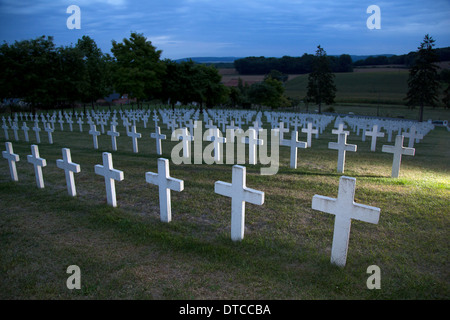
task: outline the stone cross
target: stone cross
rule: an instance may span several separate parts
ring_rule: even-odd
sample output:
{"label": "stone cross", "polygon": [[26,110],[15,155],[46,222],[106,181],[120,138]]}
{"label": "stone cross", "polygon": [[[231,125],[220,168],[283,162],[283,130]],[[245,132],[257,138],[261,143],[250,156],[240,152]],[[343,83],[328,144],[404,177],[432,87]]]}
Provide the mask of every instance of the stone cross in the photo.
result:
{"label": "stone cross", "polygon": [[4,129],[4,131],[5,139],[7,140],[9,139],[8,128],[8,127],[5,122],[4,124],[3,122],[2,129]]}
{"label": "stone cross", "polygon": [[347,144],[347,134],[345,133],[340,133],[338,137],[338,141],[337,143],[333,142],[329,142],[328,147],[329,149],[333,149],[338,150],[338,156],[337,171],[338,173],[342,173],[344,172],[345,160],[346,151],[350,151],[355,152],[357,151],[357,145],[349,144]]}
{"label": "stone cross", "polygon": [[35,123],[35,126],[31,129],[35,132],[37,143],[40,143],[40,133],[38,133],[42,130],[39,127],[37,120]]}
{"label": "stone cross", "polygon": [[264,192],[252,189],[246,187],[246,168],[235,164],[232,168],[232,183],[228,183],[220,181],[215,181],[215,193],[232,198],[231,211],[231,239],[234,241],[239,241],[244,238],[245,220],[245,203],[248,202],[257,205],[262,205],[264,202]]}
{"label": "stone cross", "polygon": [[285,128],[284,127],[284,122],[280,122],[279,125],[279,137],[280,139],[279,144],[282,145],[283,145],[284,135],[284,133],[288,133],[289,131],[289,127]]}
{"label": "stone cross", "polygon": [[379,132],[378,129],[378,125],[374,124],[373,127],[372,131],[366,131],[365,134],[366,136],[370,136],[372,137],[371,142],[371,150],[373,153],[376,149],[376,141],[378,137],[383,137],[386,135],[382,132]]}
{"label": "stone cross", "polygon": [[19,128],[16,122],[14,122],[11,128],[13,129],[14,135],[16,141],[19,141],[18,134],[18,130]]}
{"label": "stone cross", "polygon": [[96,138],[100,135],[100,131],[97,131],[96,129],[96,125],[92,124],[89,133],[90,134],[93,136],[93,141],[94,149],[98,149],[98,138]]}
{"label": "stone cross", "polygon": [[307,143],[302,141],[298,141],[298,131],[293,130],[291,133],[291,139],[289,140],[283,140],[283,146],[287,146],[290,147],[290,168],[295,169],[297,168],[297,148],[307,148]]}
{"label": "stone cross", "polygon": [[77,173],[81,172],[80,165],[72,162],[71,156],[70,149],[66,148],[63,148],[62,151],[63,159],[57,159],[56,161],[57,167],[64,170],[65,171],[65,175],[68,192],[69,195],[75,197],[76,195],[76,190],[73,172]]}
{"label": "stone cross", "polygon": [[256,134],[256,130],[255,129],[251,129],[249,128],[247,132],[248,132],[248,137],[243,137],[242,139],[242,143],[248,143],[249,145],[249,164],[255,164],[257,163],[256,154],[257,156],[256,147],[257,145],[262,146],[264,141],[262,139],[258,139]]}
{"label": "stone cross", "polygon": [[48,134],[48,136],[49,144],[53,144],[52,132],[54,131],[51,126],[50,123],[47,123],[47,127],[46,125],[45,130]]}
{"label": "stone cross", "polygon": [[402,155],[407,155],[414,156],[415,154],[415,148],[403,147],[403,143],[404,139],[403,135],[397,135],[395,141],[395,145],[393,146],[387,145],[383,145],[382,148],[382,152],[390,153],[394,153],[392,168],[391,177],[394,178],[398,178],[399,176]]}
{"label": "stone cross", "polygon": [[177,129],[172,132],[172,142],[174,139],[178,140],[182,140],[183,152],[183,158],[189,158],[191,155],[191,143],[194,139],[194,137],[190,135],[190,134],[186,127],[178,129]]}
{"label": "stone cross", "polygon": [[318,134],[318,129],[313,129],[313,126],[311,122],[308,122],[307,128],[302,128],[300,132],[307,133],[307,147],[311,147],[312,143],[312,134]]}
{"label": "stone cross", "polygon": [[210,133],[210,136],[207,136],[207,141],[213,141],[214,159],[214,161],[218,162],[222,161],[222,151],[223,149],[222,144],[226,143],[226,138],[220,136],[220,132],[218,128],[211,128],[213,129],[209,129]]}
{"label": "stone cross", "polygon": [[58,121],[60,123],[60,127],[61,131],[63,131],[63,127],[64,121],[61,117]]}
{"label": "stone cross", "polygon": [[122,181],[124,177],[123,171],[117,170],[113,168],[112,156],[111,153],[104,152],[102,155],[103,161],[103,165],[95,165],[95,173],[99,175],[104,176],[105,180],[106,193],[107,197],[107,203],[115,208],[117,206],[115,184],[115,180]]}
{"label": "stone cross", "polygon": [[14,154],[12,145],[9,141],[5,143],[6,149],[7,150],[2,152],[3,158],[4,158],[8,161],[10,172],[12,182],[13,181],[18,181],[17,169],[16,168],[16,162],[20,161],[19,155],[15,154]]}
{"label": "stone cross", "polygon": [[127,132],[127,135],[132,138],[133,147],[133,151],[134,153],[138,153],[138,143],[137,139],[142,137],[142,134],[136,132],[136,127],[137,126],[133,125],[130,131]]}
{"label": "stone cross", "polygon": [[332,134],[335,134],[340,135],[342,133],[347,133],[345,134],[349,135],[349,131],[344,131],[344,123],[341,122],[340,124],[339,122],[338,129],[332,129]]}
{"label": "stone cross", "polygon": [[155,129],[155,133],[151,133],[151,138],[157,139],[156,140],[156,146],[157,154],[160,155],[162,154],[162,147],[161,140],[165,140],[166,139],[166,135],[162,134],[161,133],[160,127],[156,126]]}
{"label": "stone cross", "polygon": [[77,123],[79,124],[79,128],[80,132],[83,132],[83,125],[82,127],[83,123],[83,119],[80,117],[79,119],[78,117]]}
{"label": "stone cross", "polygon": [[67,122],[69,125],[70,131],[73,132],[73,123],[74,123],[72,119],[70,117],[69,119],[68,117]]}
{"label": "stone cross", "polygon": [[312,201],[312,209],[317,210],[335,215],[335,220],[331,256],[331,263],[338,265],[336,266],[344,267],[346,263],[351,224],[351,220],[353,219],[375,224],[378,224],[380,213],[380,208],[354,203],[354,198],[356,179],[349,177],[343,176],[340,178],[338,195],[337,199],[314,194]]}
{"label": "stone cross", "polygon": [[145,174],[146,182],[152,184],[157,185],[159,189],[160,218],[162,222],[169,222],[172,220],[171,207],[171,190],[181,192],[184,188],[184,181],[170,177],[169,170],[169,159],[159,158],[157,163],[158,165],[158,174],[151,172],[146,172]]}
{"label": "stone cross", "polygon": [[31,147],[32,155],[27,155],[27,159],[29,163],[33,164],[35,173],[36,183],[38,188],[44,188],[44,182],[42,172],[42,167],[46,167],[46,160],[42,158],[39,157],[39,153],[38,146],[36,145],[31,145]]}
{"label": "stone cross", "polygon": [[416,140],[417,143],[420,140],[418,139],[423,139],[423,134],[421,134],[416,131],[416,127],[414,125],[412,126],[411,127],[409,132],[407,132],[403,133],[403,136],[409,138],[408,144],[408,148],[413,148],[415,140]]}
{"label": "stone cross", "polygon": [[120,133],[116,131],[116,129],[115,125],[111,124],[110,131],[107,132],[107,135],[111,136],[111,140],[112,146],[113,151],[117,151],[117,146],[116,137],[121,135],[120,134]]}
{"label": "stone cross", "polygon": [[24,131],[25,141],[28,142],[29,142],[29,138],[28,131],[30,130],[29,127],[28,128],[26,122],[23,122],[22,130]]}

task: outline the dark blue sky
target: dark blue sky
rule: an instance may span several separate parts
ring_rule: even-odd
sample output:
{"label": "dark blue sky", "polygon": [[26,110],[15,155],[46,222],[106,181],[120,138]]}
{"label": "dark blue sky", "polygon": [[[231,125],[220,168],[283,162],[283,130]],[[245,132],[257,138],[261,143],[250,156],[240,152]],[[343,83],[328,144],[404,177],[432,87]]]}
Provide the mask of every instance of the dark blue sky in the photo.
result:
{"label": "dark blue sky", "polygon": [[[57,45],[70,45],[83,35],[90,35],[105,52],[110,52],[111,40],[121,41],[133,31],[142,33],[159,49],[163,51],[162,57],[172,59],[205,56],[267,56],[280,57],[284,55],[299,56],[305,53],[313,53],[319,44],[330,54],[352,54],[361,55],[391,53],[401,54],[416,50],[425,34],[429,33],[436,41],[436,47],[450,46],[450,0],[417,1],[413,0],[377,1],[355,0],[308,0],[151,0],[145,1],[129,0],[0,0],[0,40],[10,42],[34,38],[43,35],[53,35]],[[381,11],[381,29],[369,30],[365,23],[370,14],[366,13],[368,5],[378,5]],[[65,24],[70,15],[66,11],[69,5],[78,5],[81,10],[81,29],[69,30]]]}

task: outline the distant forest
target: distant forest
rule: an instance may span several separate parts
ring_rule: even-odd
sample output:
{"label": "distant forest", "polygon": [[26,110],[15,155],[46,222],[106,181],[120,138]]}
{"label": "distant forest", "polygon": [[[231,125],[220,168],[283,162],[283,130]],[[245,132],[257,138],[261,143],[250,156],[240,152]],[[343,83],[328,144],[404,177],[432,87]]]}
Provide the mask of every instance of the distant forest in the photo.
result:
{"label": "distant forest", "polygon": [[[239,74],[254,75],[261,75],[270,73],[271,70],[277,70],[286,74],[303,74],[312,72],[312,62],[314,55],[305,53],[302,57],[296,57],[284,56],[281,58],[267,57],[249,57],[238,59],[234,61],[234,66]],[[353,61],[350,55],[346,54],[338,56],[328,56],[332,72],[338,73],[341,72],[352,72],[354,67],[373,65],[405,65],[405,67],[409,67],[414,63],[416,52],[409,52],[411,53],[400,55],[386,55],[370,56],[364,59]],[[440,61],[450,61],[450,47],[435,49]]]}

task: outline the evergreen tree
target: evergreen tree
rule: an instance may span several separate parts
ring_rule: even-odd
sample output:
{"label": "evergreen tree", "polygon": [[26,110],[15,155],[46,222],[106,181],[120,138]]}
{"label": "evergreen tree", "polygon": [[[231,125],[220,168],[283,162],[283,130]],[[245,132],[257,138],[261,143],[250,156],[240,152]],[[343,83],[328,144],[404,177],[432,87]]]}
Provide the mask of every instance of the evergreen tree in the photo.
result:
{"label": "evergreen tree", "polygon": [[418,48],[415,61],[411,68],[410,67],[408,82],[408,91],[405,99],[407,104],[410,108],[414,108],[414,106],[420,106],[419,121],[423,122],[423,113],[425,105],[430,105],[434,107],[437,105],[439,85],[437,78],[438,66],[434,63],[438,61],[438,57],[433,49],[435,40],[430,35],[426,34],[423,41]]}
{"label": "evergreen tree", "polygon": [[328,58],[324,49],[319,45],[314,58],[313,63],[312,72],[308,75],[307,96],[308,101],[315,102],[318,106],[320,114],[321,112],[321,107],[322,103],[329,104],[334,103],[336,88],[334,83],[334,79],[335,75],[331,71],[330,63]]}

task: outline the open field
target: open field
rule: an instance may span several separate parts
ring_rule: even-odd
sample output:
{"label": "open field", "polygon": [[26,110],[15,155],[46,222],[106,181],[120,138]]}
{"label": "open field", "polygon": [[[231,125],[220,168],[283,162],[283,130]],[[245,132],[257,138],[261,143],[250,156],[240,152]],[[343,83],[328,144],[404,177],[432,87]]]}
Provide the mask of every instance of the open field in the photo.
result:
{"label": "open field", "polygon": [[[333,233],[334,216],[311,209],[311,199],[316,194],[336,198],[340,174],[336,173],[337,151],[327,149],[328,141],[336,141],[336,136],[331,134],[331,124],[318,140],[313,138],[312,148],[298,150],[298,169],[289,169],[289,147],[280,147],[280,168],[276,176],[259,175],[262,165],[249,165],[247,160],[247,186],[265,192],[265,203],[261,206],[246,204],[246,236],[240,244],[230,240],[230,199],[214,193],[214,181],[231,182],[231,165],[175,165],[170,161],[170,176],[184,180],[184,192],[172,192],[172,222],[166,224],[159,221],[158,188],[145,182],[145,171],[156,172],[157,157],[154,139],[149,139],[154,127],[144,128],[141,122],[136,128],[143,136],[139,141],[139,154],[133,154],[131,140],[119,125],[118,152],[112,152],[110,137],[106,135],[99,136],[99,150],[94,150],[87,124],[81,134],[74,125],[74,132],[60,131],[58,124],[53,135],[54,145],[48,144],[45,132],[41,133],[40,155],[47,160],[47,167],[43,168],[45,189],[37,190],[32,166],[26,160],[31,144],[35,143],[34,132],[30,132],[30,143],[25,142],[20,131],[20,141],[10,140],[21,161],[17,163],[19,182],[9,182],[9,172],[6,160],[0,160],[0,268],[2,276],[0,291],[0,299],[341,299],[449,299],[450,161],[450,133],[444,128],[435,128],[416,147],[415,157],[404,156],[399,179],[390,179],[392,155],[381,152],[381,145],[388,144],[385,138],[377,144],[377,152],[370,152],[370,139],[364,142],[352,132],[347,141],[358,145],[358,152],[347,152],[345,175],[357,178],[355,202],[381,208],[380,224],[375,225],[357,221],[352,222],[348,257],[345,269],[330,265],[330,252]],[[105,151],[113,153],[114,168],[124,171],[124,180],[116,183],[118,208],[106,206],[104,179],[94,173],[94,165],[102,163],[101,154]],[[72,161],[81,165],[81,172],[75,175],[78,197],[72,198],[67,195],[64,172],[55,165],[63,147],[71,148]],[[367,268],[372,264],[381,268],[381,290],[370,290],[366,288]],[[69,290],[66,286],[68,265],[78,265],[81,270],[81,290]],[[163,157],[170,159],[172,147],[177,143],[166,139],[163,143]],[[5,137],[0,132],[0,144],[4,150]],[[164,124],[161,131],[171,137]],[[305,134],[299,134],[299,140],[306,140]]]}

